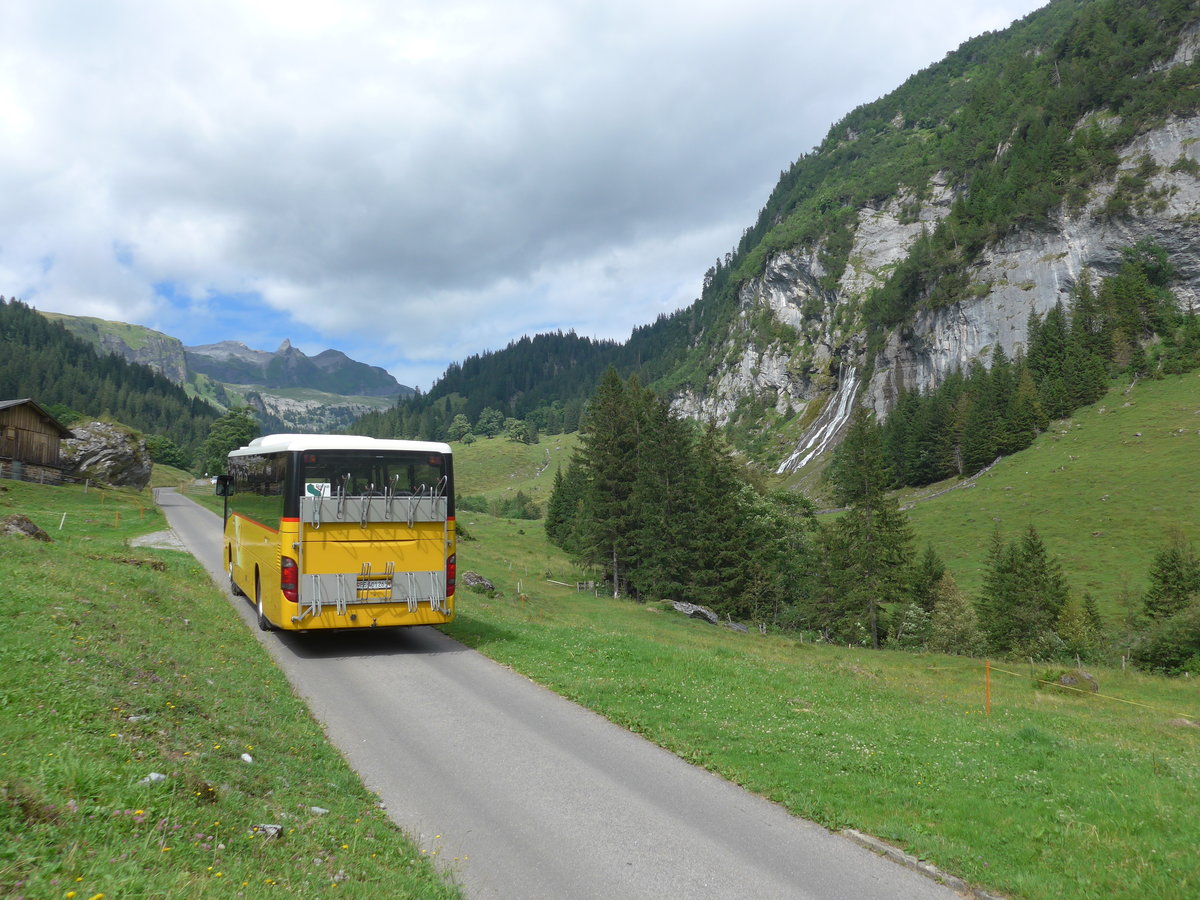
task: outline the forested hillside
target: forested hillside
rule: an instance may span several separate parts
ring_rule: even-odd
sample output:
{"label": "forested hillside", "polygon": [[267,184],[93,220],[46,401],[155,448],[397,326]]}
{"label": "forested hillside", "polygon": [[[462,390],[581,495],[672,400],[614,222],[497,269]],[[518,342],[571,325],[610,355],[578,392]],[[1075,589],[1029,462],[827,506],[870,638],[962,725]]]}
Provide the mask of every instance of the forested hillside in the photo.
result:
{"label": "forested hillside", "polygon": [[516,418],[546,433],[571,432],[577,428],[582,405],[609,366],[626,376],[637,372],[643,381],[653,381],[673,372],[686,355],[699,326],[701,303],[634,330],[628,342],[600,340],[560,331],[523,337],[501,350],[472,355],[461,363],[453,363],[428,392],[402,399],[393,410],[364,415],[349,431],[374,436],[444,440],[457,415],[475,424],[485,410],[496,410],[505,418]]}
{"label": "forested hillside", "polygon": [[132,364],[113,354],[98,355],[90,344],[68,333],[60,324],[52,323],[23,302],[0,298],[0,397],[7,399],[32,398],[68,422],[77,417],[109,417],[151,435],[170,439],[187,457],[200,445],[220,413],[202,400],[190,398],[182,388],[143,364]]}

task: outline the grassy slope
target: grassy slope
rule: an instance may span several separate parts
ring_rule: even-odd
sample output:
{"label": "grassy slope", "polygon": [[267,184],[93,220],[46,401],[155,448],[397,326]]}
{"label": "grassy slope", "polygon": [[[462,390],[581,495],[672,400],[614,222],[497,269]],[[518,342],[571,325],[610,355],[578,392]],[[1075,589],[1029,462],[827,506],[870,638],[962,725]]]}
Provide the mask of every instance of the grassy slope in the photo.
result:
{"label": "grassy slope", "polygon": [[[0,538],[0,614],[5,622],[0,651],[0,895],[19,897],[138,897],[325,896],[336,882],[338,896],[458,897],[385,816],[345,763],[232,607],[189,554],[128,547],[128,538],[167,527],[149,496],[74,487],[54,488],[0,481],[0,517],[20,512],[52,534],[51,545],[24,538]],[[267,841],[254,826],[282,824],[283,837]],[[160,783],[141,784],[152,771],[168,776]]]}
{"label": "grassy slope", "polygon": [[[1025,667],[994,672],[993,714],[983,716],[981,665],[977,661],[799,645],[785,636],[740,635],[691,622],[665,610],[579,594],[546,581],[573,583],[585,577],[544,539],[540,524],[463,514],[476,540],[459,545],[460,567],[492,578],[499,595],[462,594],[453,635],[682,755],[832,827],[853,826],[889,839],[959,875],[1017,897],[1189,897],[1200,892],[1196,809],[1200,788],[1200,711],[1195,685],[1118,671],[1098,671],[1106,699],[1037,690]],[[313,724],[217,594],[195,588],[198,566],[170,551],[124,551],[122,537],[158,527],[127,501],[124,524],[100,525],[116,512],[91,498],[67,519],[91,520],[92,533],[65,537],[53,551],[25,541],[0,542],[0,567],[17,575],[7,612],[6,660],[15,660],[0,681],[8,714],[0,813],[10,839],[0,880],[40,877],[39,888],[81,877],[79,892],[177,879],[195,896],[217,895],[214,872],[248,881],[247,896],[282,872],[294,887],[327,885],[340,865],[352,876],[338,892],[363,884],[363,897],[412,860],[335,759],[321,765],[322,783],[305,782],[310,763],[284,770],[288,758],[329,754]],[[1033,520],[1076,584],[1100,590],[1143,574],[1164,530],[1174,523],[1195,531],[1197,513],[1188,503],[1198,391],[1191,377],[1138,385],[1130,395],[1111,397],[967,489],[919,505],[912,515],[919,537],[932,539],[968,588],[996,519],[1011,535]],[[497,497],[520,489],[544,502],[557,464],[565,464],[575,438],[569,435],[526,446],[497,439],[455,448],[459,492]],[[276,814],[294,817],[289,857],[324,863],[290,867],[245,833],[249,822]],[[11,486],[0,501],[54,519],[69,490]],[[168,863],[146,812],[196,833]],[[217,746],[255,746],[275,766],[266,782]],[[135,781],[156,757],[179,780],[157,797]],[[215,622],[217,640],[185,643],[173,639],[181,617]],[[303,816],[304,807],[321,803],[332,780],[345,804],[331,818]],[[220,821],[190,795],[193,784],[219,784]],[[249,854],[213,850],[206,833],[245,841]],[[272,728],[258,729],[247,716],[273,702],[280,713]],[[142,582],[164,576],[119,558],[166,560],[170,582]],[[127,654],[114,666],[84,666],[93,647],[96,655]],[[1097,538],[1108,538],[1106,567],[1086,552]],[[143,709],[160,718],[145,727],[127,718]],[[121,676],[122,666],[160,679]]]}
{"label": "grassy slope", "polygon": [[[147,345],[151,339],[158,340],[165,338],[177,341],[176,339],[142,326],[90,317],[39,311],[49,320],[62,323],[70,332],[83,339],[94,343],[98,346],[102,335],[112,335],[121,340],[133,350],[138,350]],[[182,350],[182,342],[178,343]]]}
{"label": "grassy slope", "polygon": [[[909,514],[920,546],[932,541],[965,591],[973,594],[982,583],[985,560],[993,531],[998,526],[1009,541],[1034,524],[1052,554],[1058,557],[1075,592],[1091,591],[1110,618],[1124,613],[1124,594],[1140,600],[1155,553],[1166,545],[1171,529],[1178,528],[1190,539],[1200,542],[1200,506],[1194,500],[1200,481],[1200,375],[1194,373],[1156,381],[1140,381],[1132,389],[1116,388],[1095,405],[1078,411],[1072,419],[1057,423],[1028,450],[1004,460],[970,487],[916,505]],[[922,492],[927,494],[948,485],[939,485]]]}
{"label": "grassy slope", "polygon": [[478,440],[471,444],[454,443],[456,492],[462,496],[483,495],[491,499],[502,499],[521,491],[543,505],[550,496],[556,469],[561,466],[565,470],[578,440],[577,434],[543,436],[538,444],[530,445],[511,441],[501,437]]}

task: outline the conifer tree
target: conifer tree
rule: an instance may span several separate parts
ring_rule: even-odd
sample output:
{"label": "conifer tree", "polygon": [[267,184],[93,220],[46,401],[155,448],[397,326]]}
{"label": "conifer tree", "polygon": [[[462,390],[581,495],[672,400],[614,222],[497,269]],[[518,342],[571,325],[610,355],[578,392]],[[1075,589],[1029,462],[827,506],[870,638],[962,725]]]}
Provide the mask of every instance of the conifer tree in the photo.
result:
{"label": "conifer tree", "polygon": [[1156,554],[1150,573],[1151,585],[1144,597],[1143,606],[1146,616],[1153,620],[1167,618],[1183,610],[1200,595],[1200,562],[1191,543],[1177,530],[1171,536],[1170,543]]}
{"label": "conifer tree", "polygon": [[683,594],[688,572],[702,564],[694,552],[693,522],[696,512],[696,461],[690,424],[673,415],[668,404],[646,391],[644,427],[640,439],[639,462],[631,500],[636,522],[630,538],[633,549],[630,576],[639,593],[653,597],[678,598]]}
{"label": "conifer tree", "polygon": [[973,656],[981,653],[984,646],[984,639],[979,627],[978,616],[974,606],[958,587],[952,576],[947,572],[938,583],[930,624],[930,636],[926,646],[928,650],[942,653]]}
{"label": "conifer tree", "polygon": [[1039,432],[1044,431],[1048,424],[1048,419],[1042,407],[1032,375],[1027,366],[1021,365],[1019,369],[1016,387],[1011,396],[1005,418],[1007,424],[1004,441],[998,449],[1005,455],[1017,452],[1030,446]]}
{"label": "conifer tree", "polygon": [[590,520],[586,532],[581,535],[580,550],[589,563],[607,568],[611,574],[614,597],[619,597],[624,587],[625,564],[628,560],[627,546],[624,540],[632,525],[630,499],[636,474],[637,452],[637,428],[634,421],[635,412],[628,400],[626,388],[615,369],[610,368],[602,378],[589,404],[578,453],[586,484],[586,504]]}
{"label": "conifer tree", "polygon": [[696,446],[695,467],[694,516],[691,523],[694,558],[697,563],[689,573],[688,588],[697,601],[711,607],[720,614],[743,616],[749,611],[748,598],[752,574],[748,563],[751,540],[746,527],[749,488],[739,467],[723,444],[715,426],[710,425],[701,434]]}
{"label": "conifer tree", "polygon": [[969,400],[962,431],[961,451],[963,474],[974,474],[991,464],[998,454],[998,434],[1000,430],[1000,412],[997,407],[990,377],[986,369],[976,360],[972,365],[968,378]]}
{"label": "conifer tree", "polygon": [[1033,652],[1056,638],[1055,626],[1067,601],[1069,592],[1058,562],[1050,557],[1035,527],[1031,524],[1019,542],[1005,543],[997,528],[989,554],[984,588],[979,604],[981,626],[987,638],[989,651],[1000,653],[1022,653]]}
{"label": "conifer tree", "polygon": [[849,510],[830,530],[837,533],[830,545],[829,578],[839,584],[838,625],[843,628],[857,620],[865,628],[872,646],[878,649],[882,633],[881,610],[903,600],[911,554],[911,529],[895,498],[887,494],[892,479],[885,462],[880,431],[862,407],[857,407],[842,443],[830,468],[835,497],[841,502],[850,504]]}
{"label": "conifer tree", "polygon": [[926,547],[919,562],[913,567],[908,590],[911,600],[919,605],[927,612],[932,612],[936,600],[938,587],[947,571],[944,563],[930,542]]}
{"label": "conifer tree", "polygon": [[1073,656],[1083,660],[1091,661],[1095,658],[1100,648],[1100,634],[1094,627],[1081,603],[1077,603],[1073,598],[1069,598],[1062,610],[1055,625],[1055,630],[1063,645],[1063,654],[1068,658]]}
{"label": "conifer tree", "polygon": [[832,485],[835,502],[844,507],[866,500],[873,502],[884,494],[893,484],[893,475],[886,461],[880,429],[863,407],[857,405],[851,416],[851,420],[841,443],[836,449],[829,468],[828,477]]}

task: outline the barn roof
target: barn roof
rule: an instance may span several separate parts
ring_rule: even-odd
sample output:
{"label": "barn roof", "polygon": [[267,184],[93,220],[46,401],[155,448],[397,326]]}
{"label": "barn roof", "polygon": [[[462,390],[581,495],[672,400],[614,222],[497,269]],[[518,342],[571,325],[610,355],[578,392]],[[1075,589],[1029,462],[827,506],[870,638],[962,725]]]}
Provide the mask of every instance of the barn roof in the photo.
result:
{"label": "barn roof", "polygon": [[10,400],[0,400],[0,411],[25,405],[29,405],[42,417],[44,421],[56,428],[62,438],[73,438],[74,434],[37,402],[29,398]]}

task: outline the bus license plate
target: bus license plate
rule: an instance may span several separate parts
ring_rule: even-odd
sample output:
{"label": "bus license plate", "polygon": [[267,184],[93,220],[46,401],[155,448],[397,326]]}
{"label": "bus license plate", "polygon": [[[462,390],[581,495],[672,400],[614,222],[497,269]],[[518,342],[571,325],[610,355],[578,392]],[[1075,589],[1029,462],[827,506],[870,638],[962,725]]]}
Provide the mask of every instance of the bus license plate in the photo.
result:
{"label": "bus license plate", "polygon": [[387,590],[391,588],[391,581],[388,579],[372,579],[370,580],[359,580],[357,583],[357,590],[364,591]]}

